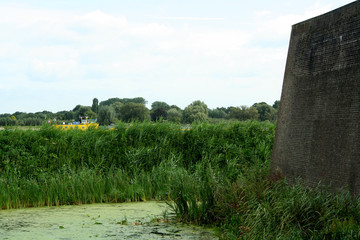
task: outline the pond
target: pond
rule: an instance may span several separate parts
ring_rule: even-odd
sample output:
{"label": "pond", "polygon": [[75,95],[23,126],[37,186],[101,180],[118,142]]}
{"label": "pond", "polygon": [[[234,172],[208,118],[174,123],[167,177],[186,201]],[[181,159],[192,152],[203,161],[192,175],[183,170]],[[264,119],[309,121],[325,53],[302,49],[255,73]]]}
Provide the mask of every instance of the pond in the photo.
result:
{"label": "pond", "polygon": [[72,206],[48,207],[4,210],[0,210],[0,233],[1,239],[59,239],[64,240],[71,239],[205,239],[217,239],[212,230],[196,226],[181,224],[174,221],[166,221],[167,218],[171,219],[173,217],[167,203],[150,201],[150,202],[125,203],[111,204],[95,204]]}

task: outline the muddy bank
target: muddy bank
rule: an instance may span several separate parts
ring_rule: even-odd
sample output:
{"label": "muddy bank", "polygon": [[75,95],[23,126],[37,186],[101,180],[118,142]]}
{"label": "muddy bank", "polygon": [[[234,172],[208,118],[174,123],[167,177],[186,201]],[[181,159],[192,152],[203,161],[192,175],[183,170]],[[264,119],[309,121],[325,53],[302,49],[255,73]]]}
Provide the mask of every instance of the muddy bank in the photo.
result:
{"label": "muddy bank", "polygon": [[137,203],[103,204],[97,204],[74,206],[48,207],[7,210],[0,210],[0,233],[1,239],[59,239],[63,240],[68,239],[87,239],[91,238],[100,239],[217,239],[211,230],[195,226],[191,226],[175,223],[174,221],[164,222],[164,218],[171,218],[169,207],[164,202],[141,202]]}

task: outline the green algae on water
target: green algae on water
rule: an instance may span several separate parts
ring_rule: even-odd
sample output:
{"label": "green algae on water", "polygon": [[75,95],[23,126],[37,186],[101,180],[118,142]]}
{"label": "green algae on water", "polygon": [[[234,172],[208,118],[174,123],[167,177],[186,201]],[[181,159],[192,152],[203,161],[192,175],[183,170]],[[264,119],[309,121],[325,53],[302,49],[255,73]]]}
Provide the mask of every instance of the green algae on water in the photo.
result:
{"label": "green algae on water", "polygon": [[73,206],[47,207],[6,210],[0,210],[0,235],[4,239],[85,239],[93,238],[104,239],[216,239],[212,231],[196,226],[190,226],[173,222],[169,223],[162,221],[154,221],[154,219],[161,219],[165,211],[169,212],[169,206],[163,202],[148,201],[150,202],[125,203],[115,204],[96,204]]}

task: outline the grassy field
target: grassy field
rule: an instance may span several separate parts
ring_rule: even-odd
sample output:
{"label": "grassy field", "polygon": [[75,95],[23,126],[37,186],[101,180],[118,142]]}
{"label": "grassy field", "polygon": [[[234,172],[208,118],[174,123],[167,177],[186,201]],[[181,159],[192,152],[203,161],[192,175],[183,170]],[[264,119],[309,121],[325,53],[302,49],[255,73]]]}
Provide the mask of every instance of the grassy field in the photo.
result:
{"label": "grassy field", "polygon": [[99,129],[62,131],[50,127],[43,127],[37,131],[13,129],[4,129],[0,134],[0,207],[4,209],[25,207],[106,202],[115,202],[157,200],[167,200],[171,201],[178,220],[200,225],[204,224],[218,226],[221,239],[352,239],[360,238],[360,200],[347,194],[333,196],[318,189],[312,190],[302,187],[300,183],[294,186],[287,185],[284,179],[270,178],[268,173],[275,128],[274,124],[266,122],[232,122],[212,124],[207,123],[193,124],[188,130],[182,130],[180,125],[169,123],[146,123],[119,124],[114,130]]}

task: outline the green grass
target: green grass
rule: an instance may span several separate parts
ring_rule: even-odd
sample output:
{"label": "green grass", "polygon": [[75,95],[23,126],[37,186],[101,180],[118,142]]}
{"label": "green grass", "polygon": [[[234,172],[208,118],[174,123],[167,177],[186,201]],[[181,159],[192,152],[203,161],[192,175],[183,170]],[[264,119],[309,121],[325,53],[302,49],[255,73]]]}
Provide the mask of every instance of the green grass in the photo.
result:
{"label": "green grass", "polygon": [[360,201],[355,197],[348,194],[331,195],[319,189],[307,189],[299,183],[290,187],[284,179],[269,178],[269,165],[275,129],[274,123],[240,122],[203,123],[193,124],[190,130],[181,130],[182,126],[174,123],[145,123],[119,124],[114,130],[100,129],[91,129],[87,131],[72,130],[64,131],[45,126],[36,131],[4,128],[0,133],[0,208],[5,209],[27,207],[93,203],[156,200],[168,200],[172,207],[179,221],[202,225],[211,225],[219,228],[220,237],[226,239],[353,239],[360,238]]}

